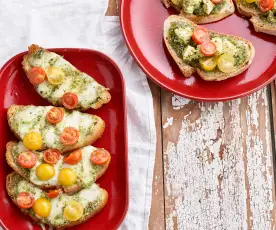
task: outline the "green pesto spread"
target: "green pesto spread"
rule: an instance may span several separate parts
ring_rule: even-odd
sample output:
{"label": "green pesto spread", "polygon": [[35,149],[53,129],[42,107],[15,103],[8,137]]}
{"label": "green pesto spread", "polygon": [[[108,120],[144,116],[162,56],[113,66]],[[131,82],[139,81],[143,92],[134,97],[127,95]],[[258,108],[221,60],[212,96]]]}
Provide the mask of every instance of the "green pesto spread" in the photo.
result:
{"label": "green pesto spread", "polygon": [[180,10],[184,11],[185,13],[192,14],[199,16],[206,16],[219,13],[227,3],[226,0],[222,0],[219,4],[214,4],[209,0],[171,0],[172,3]]}
{"label": "green pesto spread", "polygon": [[[178,57],[191,66],[196,68],[197,67],[201,68],[199,61],[200,58],[204,57],[200,51],[199,45],[195,44],[191,38],[190,38],[188,42],[183,40],[177,35],[175,31],[180,28],[186,29],[191,27],[193,32],[194,28],[189,24],[184,22],[180,23],[176,22],[172,23],[168,33],[168,41],[171,46],[176,53]],[[217,38],[223,41],[227,41],[228,44],[235,49],[234,55],[235,63],[235,67],[241,66],[248,60],[249,56],[248,50],[248,46],[243,43],[241,43],[237,40],[228,36],[221,35],[211,32],[209,32],[211,40]],[[217,67],[213,70],[208,72],[216,71],[214,72],[220,72]],[[182,55],[187,52],[189,55]],[[218,55],[221,55],[225,52],[223,52]],[[229,50],[232,51],[234,50]]]}
{"label": "green pesto spread", "polygon": [[[276,10],[275,8],[265,13],[261,14],[260,19],[262,19],[262,20],[270,23],[275,25],[276,27]],[[276,3],[275,4],[276,6]]]}

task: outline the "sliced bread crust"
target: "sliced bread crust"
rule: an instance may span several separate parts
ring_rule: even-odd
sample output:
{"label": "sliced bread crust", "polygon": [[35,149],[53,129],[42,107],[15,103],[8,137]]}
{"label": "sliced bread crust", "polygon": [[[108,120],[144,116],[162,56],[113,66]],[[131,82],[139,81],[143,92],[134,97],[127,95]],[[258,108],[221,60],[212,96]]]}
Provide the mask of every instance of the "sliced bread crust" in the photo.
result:
{"label": "sliced bread crust", "polygon": [[234,13],[235,9],[232,0],[226,0],[227,2],[224,8],[223,7],[219,13],[206,16],[199,16],[192,14],[188,14],[183,11],[177,7],[169,0],[161,0],[162,3],[168,8],[171,6],[175,8],[176,10],[180,12],[180,16],[182,16],[192,21],[197,24],[204,24],[218,21]]}
{"label": "sliced bread crust", "polygon": [[[81,143],[78,142],[77,144],[70,146],[63,146],[63,148],[61,151],[62,153],[76,149],[89,145],[90,145],[100,138],[102,135],[105,129],[105,122],[99,117],[94,115],[90,115],[95,119],[97,120],[97,124],[95,125],[93,133],[89,134],[91,135],[86,136],[85,140]],[[17,134],[13,128],[12,122],[11,122],[13,117],[17,112],[19,109],[24,107],[26,106],[17,105],[13,105],[9,107],[7,113],[7,118],[9,126],[11,130],[15,135],[18,139],[21,139],[18,134]],[[42,150],[47,148],[46,147],[46,146],[43,146]]]}
{"label": "sliced bread crust", "polygon": [[191,76],[194,72],[198,73],[200,77],[207,81],[219,81],[227,79],[238,75],[244,71],[249,67],[252,62],[255,55],[255,50],[251,42],[248,41],[243,38],[235,36],[232,36],[212,31],[211,32],[218,34],[224,35],[225,36],[229,36],[236,39],[241,40],[248,44],[250,48],[250,57],[248,61],[242,66],[237,69],[233,72],[229,74],[221,72],[218,72],[214,74],[213,73],[209,73],[199,68],[194,68],[186,63],[180,58],[177,55],[169,43],[169,36],[168,38],[169,29],[172,23],[177,22],[185,22],[190,24],[194,27],[198,26],[197,25],[185,18],[178,16],[173,15],[168,17],[165,21],[164,26],[164,37],[165,43],[171,55],[176,62],[184,76],[187,77]]}
{"label": "sliced bread crust", "polygon": [[[81,224],[87,221],[102,210],[105,206],[107,204],[108,198],[108,194],[106,190],[102,189],[101,190],[101,203],[88,215],[85,218],[78,221],[74,221],[70,223],[63,226],[51,226],[57,229],[63,229],[71,227],[77,225]],[[17,204],[15,193],[16,195],[16,191],[17,185],[23,179],[21,176],[14,172],[11,173],[6,176],[6,187],[8,194],[11,198],[14,203]],[[36,216],[26,212],[25,210],[20,208],[20,209],[23,213],[28,215],[32,220],[38,224],[40,224],[40,220]]]}
{"label": "sliced bread crust", "polygon": [[[10,141],[12,142],[8,142],[6,146],[6,158],[7,162],[11,168],[26,180],[34,185],[39,188],[45,190],[52,189],[63,188],[64,192],[67,193],[71,194],[81,190],[82,188],[81,184],[76,184],[71,186],[65,187],[63,187],[57,184],[58,185],[38,185],[30,181],[29,179],[25,174],[23,168],[22,168],[14,161],[16,160],[12,155],[12,148],[17,145],[17,144],[18,143]],[[98,172],[96,176],[96,180],[100,178],[105,173],[108,168],[111,161],[111,157],[103,166],[103,168],[99,171]]]}

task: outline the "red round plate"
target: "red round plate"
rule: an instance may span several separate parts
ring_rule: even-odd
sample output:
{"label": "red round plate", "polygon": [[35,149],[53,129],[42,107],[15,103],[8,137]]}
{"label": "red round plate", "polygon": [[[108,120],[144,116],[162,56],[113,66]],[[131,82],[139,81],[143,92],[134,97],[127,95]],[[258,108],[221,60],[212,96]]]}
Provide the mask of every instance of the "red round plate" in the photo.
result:
{"label": "red round plate", "polygon": [[258,90],[270,83],[276,76],[276,37],[260,33],[256,33],[249,21],[243,18],[237,13],[221,21],[203,26],[209,29],[219,32],[244,37],[252,42],[256,50],[256,55],[254,61],[248,70],[236,77],[219,82],[208,82],[203,80],[196,74],[188,79],[184,77],[168,52],[163,41],[163,24],[165,19],[171,14],[177,14],[172,9],[168,10],[164,7],[160,0],[122,0],[120,16],[122,31],[129,49],[135,59],[144,72],[159,85],[177,94],[191,99],[205,101],[220,101],[229,100],[245,96]]}
{"label": "red round plate", "polygon": [[[128,170],[127,147],[126,113],[125,106],[125,91],[123,79],[120,70],[112,60],[105,55],[96,51],[85,49],[73,49],[50,49],[61,55],[80,70],[92,76],[101,84],[110,89],[112,100],[107,104],[97,110],[91,109],[85,112],[95,114],[99,116],[105,121],[106,127],[103,137],[93,144],[95,146],[105,148],[111,153],[112,159],[111,163],[106,173],[97,182],[101,187],[107,190],[109,197],[106,207],[98,214],[85,223],[74,227],[71,229],[83,229],[114,230],[118,228],[126,213],[128,206]],[[42,228],[34,223],[18,209],[7,194],[5,186],[6,179],[6,175],[12,171],[5,161],[5,146],[7,142],[16,139],[8,127],[7,118],[7,109],[11,104],[28,105],[49,105],[49,103],[37,94],[27,78],[21,66],[22,58],[25,53],[21,53],[11,59],[4,65],[0,71],[0,146],[1,150],[0,159],[1,163],[0,174],[0,224],[4,229],[11,230],[37,230]]]}

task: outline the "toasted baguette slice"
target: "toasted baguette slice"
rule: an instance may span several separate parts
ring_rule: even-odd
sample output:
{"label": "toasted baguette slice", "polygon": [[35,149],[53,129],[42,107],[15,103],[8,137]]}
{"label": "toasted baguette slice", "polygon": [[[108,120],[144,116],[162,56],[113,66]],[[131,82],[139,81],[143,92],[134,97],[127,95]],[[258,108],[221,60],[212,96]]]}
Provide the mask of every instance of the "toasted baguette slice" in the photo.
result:
{"label": "toasted baguette slice", "polygon": [[28,54],[24,56],[22,64],[24,70],[27,75],[31,68],[35,66],[40,67],[44,69],[47,75],[50,74],[51,70],[53,67],[63,71],[64,75],[65,75],[64,80],[61,84],[57,85],[51,84],[47,79],[43,82],[39,84],[34,86],[38,94],[53,104],[59,106],[63,106],[61,99],[64,93],[69,92],[75,93],[78,97],[78,104],[76,108],[82,110],[86,110],[90,108],[97,109],[103,105],[109,102],[111,98],[110,94],[106,88],[99,84],[91,77],[85,73],[78,70],[72,64],[67,61],[61,56],[57,54],[44,49],[43,48],[33,44],[29,48]]}
{"label": "toasted baguette slice", "polygon": [[186,63],[185,62],[185,61],[180,58],[172,47],[169,42],[169,30],[170,26],[174,23],[186,23],[190,24],[194,29],[197,25],[195,24],[191,21],[185,18],[178,16],[172,15],[165,20],[164,27],[164,37],[165,43],[171,55],[179,67],[184,76],[187,77],[191,76],[193,73],[197,72],[200,77],[207,81],[219,81],[227,79],[238,75],[244,71],[249,67],[252,62],[255,55],[255,50],[251,42],[240,37],[230,35],[226,35],[221,33],[213,32],[215,31],[209,31],[219,35],[226,37],[231,37],[231,38],[242,42],[248,46],[248,53],[249,51],[248,59],[240,66],[236,67],[232,73],[224,73],[218,70],[216,71],[206,71],[202,69],[197,67],[195,68]]}
{"label": "toasted baguette slice", "polygon": [[[85,189],[76,194],[72,196],[69,196],[65,194],[62,194],[58,197],[50,200],[52,207],[54,206],[51,211],[49,216],[46,218],[39,218],[32,210],[32,208],[28,209],[19,208],[24,214],[29,216],[37,224],[46,224],[54,228],[59,229],[63,229],[78,225],[87,221],[102,210],[105,206],[108,200],[108,195],[107,191],[101,188],[97,184],[93,184],[90,188]],[[47,197],[44,191],[40,189],[33,186],[33,185],[26,181],[17,173],[14,172],[6,176],[6,187],[8,194],[11,198],[13,202],[17,205],[17,197],[19,192],[29,192],[37,199],[41,197]],[[65,218],[63,214],[63,210],[66,206],[69,200],[73,200],[76,196],[80,196],[76,200],[82,204],[84,208],[84,213],[80,220],[74,221],[70,221]]]}
{"label": "toasted baguette slice", "polygon": [[221,9],[218,13],[214,14],[210,14],[205,16],[198,16],[194,14],[186,14],[184,10],[180,8],[176,5],[170,0],[161,0],[165,6],[165,7],[169,8],[171,6],[175,8],[180,14],[181,15],[197,24],[204,24],[218,21],[224,18],[229,16],[234,13],[235,9],[232,0],[225,0],[225,6],[221,8]]}
{"label": "toasted baguette slice", "polygon": [[[57,149],[62,153],[79,148],[86,146],[91,144],[101,137],[103,133],[105,128],[105,124],[103,120],[99,117],[94,115],[84,113],[77,111],[69,111],[64,109],[64,118],[60,122],[55,125],[50,124],[46,119],[46,113],[54,106],[32,106],[12,105],[7,112],[7,117],[10,128],[19,139],[22,140],[26,134],[32,131],[37,132],[41,134],[43,140],[43,144],[40,150],[52,148]],[[60,135],[65,127],[73,127],[78,130],[80,135],[77,143],[73,145],[64,145],[60,140]]]}
{"label": "toasted baguette slice", "polygon": [[[55,168],[55,176],[49,180],[45,181],[39,180],[36,175],[36,168],[42,163],[44,163],[43,158],[43,152],[38,152],[32,151],[37,155],[38,159],[37,163],[34,167],[30,169],[26,169],[20,166],[18,162],[18,158],[19,154],[28,151],[24,146],[22,142],[17,143],[15,142],[8,142],[6,146],[6,159],[9,165],[19,174],[37,187],[43,189],[54,189],[61,188],[67,193],[75,193],[83,188],[88,187],[104,174],[108,168],[111,160],[111,156],[109,159],[104,165],[96,165],[91,163],[90,160],[91,153],[98,149],[92,146],[87,146],[80,149],[82,152],[82,160],[75,165],[70,165],[63,163],[63,160],[66,155],[60,157],[59,161],[52,166]],[[63,187],[58,184],[58,175],[61,169],[62,168],[66,168],[69,167],[76,172],[77,176],[77,181],[75,185],[69,186],[63,186]]]}
{"label": "toasted baguette slice", "polygon": [[253,25],[256,32],[260,32],[276,36],[276,23],[270,23],[267,21],[262,19],[263,12],[257,8],[250,5],[255,3],[248,4],[250,3],[244,3],[244,1],[242,0],[238,0],[240,1],[235,1],[237,8],[240,14],[244,15],[242,16],[250,17],[250,21]]}

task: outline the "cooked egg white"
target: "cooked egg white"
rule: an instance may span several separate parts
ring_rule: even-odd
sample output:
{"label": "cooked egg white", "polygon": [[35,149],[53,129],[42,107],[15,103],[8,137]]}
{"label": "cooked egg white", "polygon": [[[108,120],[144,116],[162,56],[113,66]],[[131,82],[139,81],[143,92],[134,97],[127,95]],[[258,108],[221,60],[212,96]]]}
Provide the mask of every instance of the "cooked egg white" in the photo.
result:
{"label": "cooked egg white", "polygon": [[10,123],[11,123],[12,128],[21,139],[22,140],[26,134],[32,131],[38,132],[42,136],[43,142],[45,148],[54,148],[62,151],[64,147],[60,140],[60,135],[65,127],[72,127],[76,128],[79,132],[80,136],[78,142],[81,143],[85,140],[87,136],[93,134],[93,127],[98,123],[99,119],[98,117],[76,111],[65,111],[63,120],[55,125],[50,124],[46,119],[47,112],[54,107],[50,106],[25,106],[20,108],[17,112],[12,118]]}
{"label": "cooked egg white", "polygon": [[[93,164],[90,160],[91,153],[97,148],[91,146],[87,146],[82,148],[81,147],[82,153],[82,160],[74,165],[70,165],[63,162],[64,156],[62,156],[57,163],[52,165],[55,170],[55,175],[50,179],[46,181],[39,180],[36,175],[36,169],[43,161],[43,152],[35,152],[38,158],[36,165],[33,168],[25,170],[29,170],[29,178],[32,183],[36,185],[58,185],[58,177],[59,173],[62,168],[70,168],[77,173],[77,183],[82,185],[82,187],[88,187],[95,182],[97,173],[103,166]],[[13,148],[13,153],[14,161],[16,161],[19,154],[25,151],[29,151],[24,146],[22,142],[20,142],[15,146]]]}
{"label": "cooked egg white", "polygon": [[[56,198],[50,199],[51,205],[51,210],[50,215],[46,218],[41,218],[36,215],[42,222],[51,224],[56,226],[65,224],[69,222],[63,215],[63,211],[66,206],[71,199],[80,203],[81,203],[84,209],[84,217],[89,214],[92,210],[90,209],[96,208],[98,203],[102,200],[102,194],[101,189],[98,185],[94,183],[88,188],[84,189],[77,193],[73,195],[69,196],[66,194],[62,194]],[[40,189],[34,186],[30,183],[22,179],[17,186],[18,193],[23,192],[28,192],[35,196],[35,200],[43,197],[47,197],[45,193]]]}

